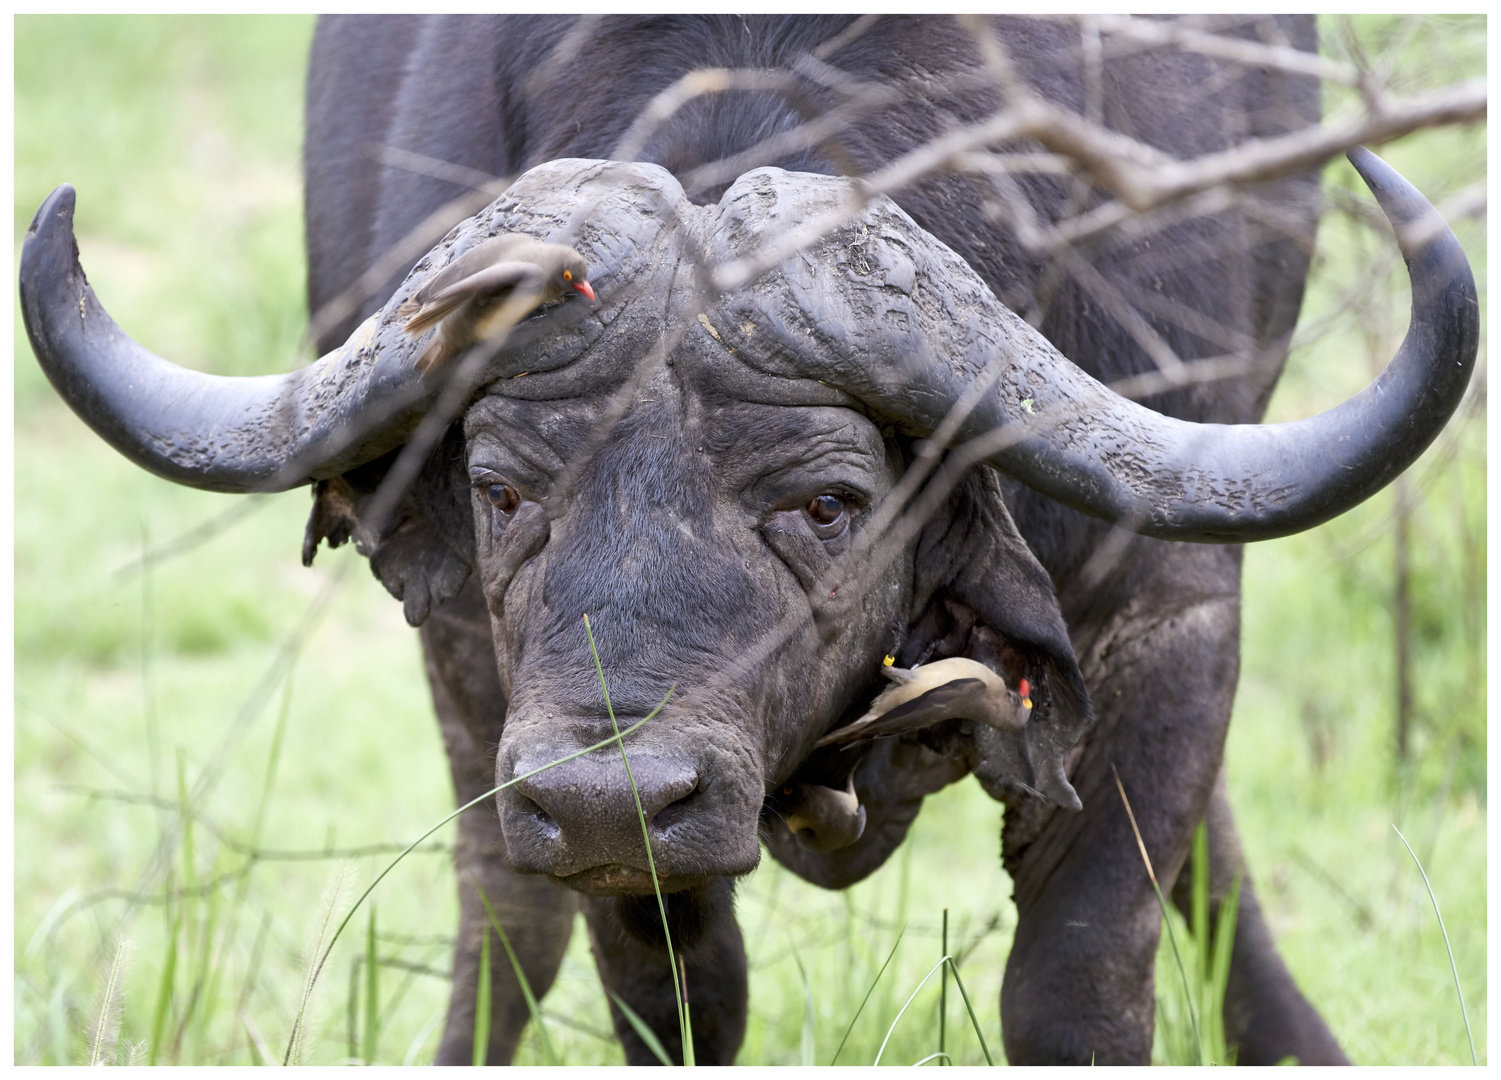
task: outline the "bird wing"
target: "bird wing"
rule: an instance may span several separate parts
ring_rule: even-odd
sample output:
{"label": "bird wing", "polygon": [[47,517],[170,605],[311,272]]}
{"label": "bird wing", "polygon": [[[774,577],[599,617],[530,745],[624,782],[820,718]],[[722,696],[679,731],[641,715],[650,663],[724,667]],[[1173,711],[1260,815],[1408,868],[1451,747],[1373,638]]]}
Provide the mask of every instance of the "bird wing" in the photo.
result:
{"label": "bird wing", "polygon": [[536,256],[539,245],[535,238],[522,234],[508,233],[495,236],[468,249],[424,282],[413,297],[422,305],[452,285],[480,272],[489,266],[507,262],[538,262]]}
{"label": "bird wing", "polygon": [[438,322],[469,300],[494,298],[518,288],[528,288],[540,294],[544,276],[542,269],[533,263],[518,261],[505,261],[488,265],[446,286],[424,301],[420,309],[405,325],[404,329],[409,334],[419,333]]}
{"label": "bird wing", "polygon": [[975,694],[984,691],[985,685],[980,679],[962,678],[950,681],[882,713],[872,713],[849,725],[825,735],[815,746],[869,739],[917,730],[960,715],[956,710],[972,701]]}

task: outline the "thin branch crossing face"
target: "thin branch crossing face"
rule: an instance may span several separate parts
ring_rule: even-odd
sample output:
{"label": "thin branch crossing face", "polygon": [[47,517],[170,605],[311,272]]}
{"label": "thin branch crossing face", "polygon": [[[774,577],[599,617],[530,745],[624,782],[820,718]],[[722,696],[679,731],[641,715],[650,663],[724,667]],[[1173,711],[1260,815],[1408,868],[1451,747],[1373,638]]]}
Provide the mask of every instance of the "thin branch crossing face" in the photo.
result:
{"label": "thin branch crossing face", "polygon": [[[35,354],[63,399],[121,453],[165,480],[248,495],[312,486],[303,562],[352,539],[423,637],[428,673],[464,806],[398,853],[354,905],[450,820],[464,885],[454,1004],[438,1061],[508,1061],[528,1019],[553,1059],[541,1005],[580,909],[631,1061],[734,1062],[748,1018],[744,947],[734,920],[733,885],[768,854],[805,880],[840,888],[873,873],[902,840],[924,797],[970,774],[1009,811],[1005,847],[1020,921],[1001,996],[1010,1062],[1143,1062],[1151,1052],[1149,940],[1175,884],[1152,869],[1178,866],[1207,813],[1210,851],[1237,850],[1227,806],[1211,802],[1237,677],[1240,544],[1314,528],[1377,493],[1430,446],[1466,395],[1479,344],[1478,296],[1465,254],[1440,212],[1368,148],[1423,129],[1484,119],[1483,80],[1412,90],[1358,58],[1321,53],[1311,18],[503,17],[424,16],[418,23],[325,18],[312,45],[306,148],[310,323],[321,359],[286,375],[230,379],[180,367],[134,343],[84,279],[66,184],[44,201],[22,248],[21,309]],[[1296,330],[1320,205],[1318,168],[1344,152],[1373,196],[1383,242],[1412,278],[1412,327],[1369,389],[1325,413],[1281,426],[1259,422]],[[1299,1019],[1287,1035],[1226,1029],[1244,1060],[1342,1061],[1332,1034],[1287,977],[1247,990]],[[305,1007],[345,926],[328,911],[283,1060],[306,1046]],[[944,1017],[951,973],[987,1062],[992,1057],[944,934],[939,991]],[[224,767],[226,748],[173,805],[191,823]],[[1241,931],[1267,951],[1246,970],[1285,974],[1251,902]],[[141,559],[146,570],[237,520],[224,516]],[[371,915],[365,1045],[373,1060],[378,989]],[[299,652],[322,605],[284,648],[255,708]],[[246,858],[327,858],[336,848],[263,851],[256,840]],[[1321,83],[1353,92],[1359,102],[1320,114]],[[934,1061],[951,1052],[944,1019]]]}

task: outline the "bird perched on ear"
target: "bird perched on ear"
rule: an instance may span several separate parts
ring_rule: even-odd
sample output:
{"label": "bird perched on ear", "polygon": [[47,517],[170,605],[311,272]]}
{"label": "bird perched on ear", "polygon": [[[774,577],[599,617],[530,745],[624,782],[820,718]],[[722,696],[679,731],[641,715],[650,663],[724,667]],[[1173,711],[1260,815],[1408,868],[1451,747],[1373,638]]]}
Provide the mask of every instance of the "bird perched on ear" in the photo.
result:
{"label": "bird perched on ear", "polygon": [[414,336],[437,324],[439,333],[417,362],[417,370],[425,375],[480,340],[501,334],[541,305],[558,302],[573,293],[595,300],[583,256],[569,245],[543,242],[525,234],[505,233],[489,239],[468,250],[428,280],[398,308],[398,315],[410,317],[403,330]]}
{"label": "bird perched on ear", "polygon": [[1031,714],[1030,686],[1025,679],[1019,681],[1018,692],[1011,691],[1000,677],[984,665],[965,658],[949,658],[911,669],[892,667],[889,659],[882,672],[896,684],[879,694],[863,717],[822,737],[814,747],[838,743],[849,743],[921,729],[946,719],[961,718],[980,722],[998,730],[1015,730],[1024,726]]}

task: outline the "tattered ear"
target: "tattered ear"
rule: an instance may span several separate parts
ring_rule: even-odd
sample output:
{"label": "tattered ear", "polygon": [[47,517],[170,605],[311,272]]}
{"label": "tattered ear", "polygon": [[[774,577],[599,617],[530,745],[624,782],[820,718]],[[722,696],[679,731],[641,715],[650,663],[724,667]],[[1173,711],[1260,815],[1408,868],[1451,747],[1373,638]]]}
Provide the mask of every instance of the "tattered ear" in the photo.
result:
{"label": "tattered ear", "polygon": [[414,628],[424,622],[433,607],[459,594],[475,563],[472,522],[462,434],[456,424],[436,447],[400,501],[389,523],[377,534],[363,515],[401,449],[338,477],[319,481],[314,488],[314,504],[307,524],[302,554],[304,565],[310,565],[322,540],[334,548],[351,539],[369,560],[372,571],[395,598],[402,600],[405,618]]}
{"label": "tattered ear", "polygon": [[1020,535],[1002,499],[999,477],[986,465],[972,469],[949,502],[946,513],[925,527],[917,548],[912,632],[901,659],[908,665],[946,656],[964,656],[993,667],[1013,688],[1025,677],[1031,685],[1032,717],[1021,730],[1002,732],[976,724],[975,739],[980,756],[975,773],[993,794],[1004,797],[1029,792],[1069,809],[1081,809],[1079,798],[1067,778],[1067,756],[1093,721],[1089,698],[1050,577]]}

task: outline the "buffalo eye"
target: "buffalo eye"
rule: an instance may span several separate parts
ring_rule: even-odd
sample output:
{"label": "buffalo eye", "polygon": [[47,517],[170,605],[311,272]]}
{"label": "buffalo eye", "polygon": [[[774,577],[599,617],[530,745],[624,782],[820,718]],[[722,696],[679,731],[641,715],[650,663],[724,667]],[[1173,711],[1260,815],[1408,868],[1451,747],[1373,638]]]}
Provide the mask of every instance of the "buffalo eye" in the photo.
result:
{"label": "buffalo eye", "polygon": [[811,500],[806,509],[809,516],[815,523],[825,526],[833,525],[844,513],[846,506],[846,500],[837,494],[825,493],[817,496]]}
{"label": "buffalo eye", "polygon": [[508,515],[514,512],[521,500],[519,493],[513,488],[506,484],[495,483],[488,485],[486,494],[489,501],[494,508],[501,513]]}

